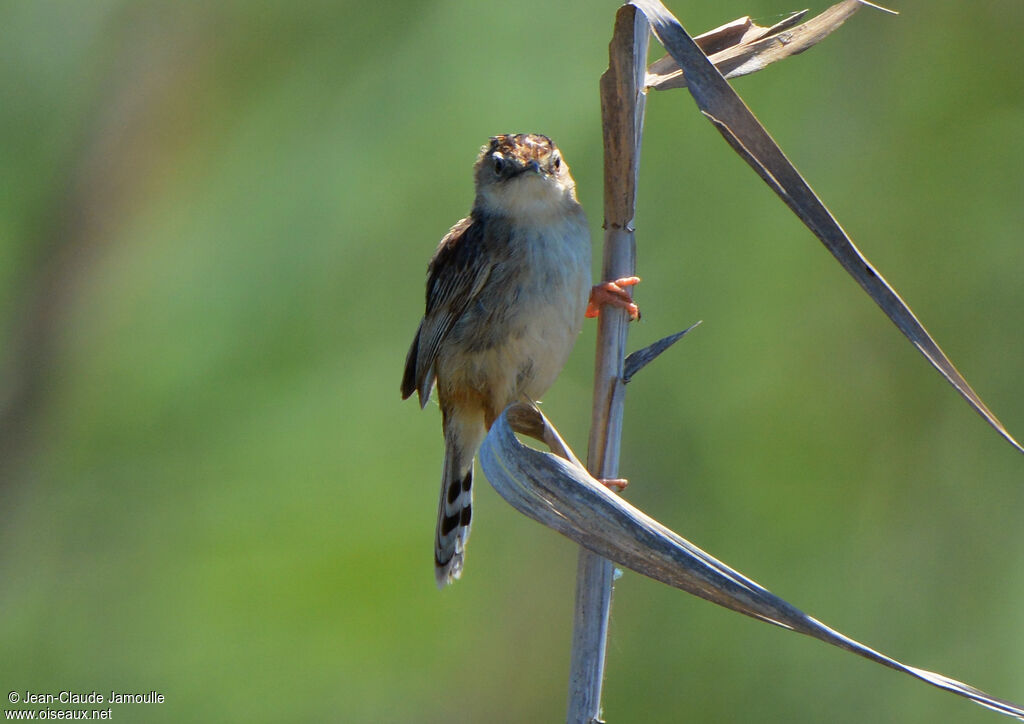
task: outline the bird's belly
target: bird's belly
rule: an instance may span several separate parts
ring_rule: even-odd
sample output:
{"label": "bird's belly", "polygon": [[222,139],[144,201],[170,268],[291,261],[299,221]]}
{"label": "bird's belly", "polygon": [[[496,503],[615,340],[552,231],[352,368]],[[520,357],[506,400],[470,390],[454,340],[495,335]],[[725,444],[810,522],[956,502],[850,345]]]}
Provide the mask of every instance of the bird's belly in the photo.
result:
{"label": "bird's belly", "polygon": [[[439,380],[443,386],[475,392],[496,413],[512,402],[524,399],[535,401],[547,391],[565,364],[580,329],[582,318],[582,305],[569,304],[561,306],[538,305],[531,309],[524,309],[500,329],[489,328],[484,335],[492,340],[491,345],[470,345],[459,347],[447,360]],[[567,312],[566,307],[579,308],[578,320]]]}
{"label": "bird's belly", "polygon": [[486,296],[493,301],[490,306],[479,303],[468,308],[453,331],[451,342],[438,368],[438,381],[443,396],[445,389],[473,391],[493,416],[514,401],[527,399],[534,402],[547,391],[565,364],[581,328],[589,289],[589,239],[586,230],[577,227],[570,236],[554,237],[550,234],[532,239],[527,252],[517,258],[518,267],[492,272],[493,285]]}

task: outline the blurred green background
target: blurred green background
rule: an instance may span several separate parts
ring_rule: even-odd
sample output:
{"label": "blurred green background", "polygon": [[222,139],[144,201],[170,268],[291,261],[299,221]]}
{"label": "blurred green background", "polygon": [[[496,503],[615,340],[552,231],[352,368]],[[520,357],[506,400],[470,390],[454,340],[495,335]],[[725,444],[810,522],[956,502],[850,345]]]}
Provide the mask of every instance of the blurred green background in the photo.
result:
{"label": "blurred green background", "polygon": [[[7,691],[161,691],[167,704],[114,706],[115,721],[537,722],[564,718],[576,548],[515,512],[483,485],[463,581],[438,593],[430,555],[442,448],[437,408],[398,400],[404,354],[422,312],[425,265],[438,239],[471,205],[471,162],[489,134],[543,131],[563,147],[599,242],[602,157],[597,89],[617,3],[329,2],[5,2],[0,9],[0,511],[0,680]],[[702,318],[704,325],[630,384],[622,459],[632,501],[702,547],[825,622],[906,662],[966,680],[997,695],[1024,701],[1024,461],[966,406],[700,116],[684,90],[649,98],[637,222],[643,320],[631,330],[634,349]],[[1013,432],[1024,436],[1024,77],[1020,72],[1024,6],[1017,0],[895,2],[900,18],[864,11],[814,50],[735,85],[857,242],[908,301],[960,369]],[[627,572],[615,593],[605,700],[609,722],[994,722],[999,716],[832,648],[735,615]],[[589,323],[544,409],[578,452],[585,452],[595,329]],[[766,25],[794,7],[771,0],[673,3],[672,8],[694,34],[748,13]]]}

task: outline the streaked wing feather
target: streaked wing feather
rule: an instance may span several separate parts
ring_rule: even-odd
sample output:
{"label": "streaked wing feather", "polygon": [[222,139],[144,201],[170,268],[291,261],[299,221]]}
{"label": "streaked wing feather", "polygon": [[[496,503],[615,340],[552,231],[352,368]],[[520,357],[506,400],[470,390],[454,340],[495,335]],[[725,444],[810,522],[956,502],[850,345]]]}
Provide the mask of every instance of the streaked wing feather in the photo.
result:
{"label": "streaked wing feather", "polygon": [[426,298],[426,311],[408,355],[402,389],[403,397],[408,397],[415,388],[418,392],[421,405],[426,405],[435,376],[434,368],[439,349],[461,315],[483,287],[490,274],[491,266],[481,262],[483,256],[479,254],[483,225],[468,217],[458,222],[441,241],[429,265]]}

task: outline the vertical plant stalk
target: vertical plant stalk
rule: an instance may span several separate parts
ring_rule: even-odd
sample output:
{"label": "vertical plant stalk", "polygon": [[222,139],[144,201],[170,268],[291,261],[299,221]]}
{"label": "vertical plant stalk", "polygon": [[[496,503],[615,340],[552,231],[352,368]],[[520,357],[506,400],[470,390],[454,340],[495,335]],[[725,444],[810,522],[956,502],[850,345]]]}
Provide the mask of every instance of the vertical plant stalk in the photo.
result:
{"label": "vertical plant stalk", "polygon": [[[635,274],[636,266],[634,227],[636,188],[645,101],[646,61],[650,34],[646,17],[631,4],[619,8],[609,49],[609,67],[600,82],[605,160],[604,165],[604,246],[602,280],[613,280]],[[567,722],[574,724],[588,724],[599,721],[614,564],[583,547],[579,553]],[[629,317],[624,309],[603,307],[598,321],[593,407],[587,466],[593,476],[600,479],[618,478],[624,395],[623,369]]]}

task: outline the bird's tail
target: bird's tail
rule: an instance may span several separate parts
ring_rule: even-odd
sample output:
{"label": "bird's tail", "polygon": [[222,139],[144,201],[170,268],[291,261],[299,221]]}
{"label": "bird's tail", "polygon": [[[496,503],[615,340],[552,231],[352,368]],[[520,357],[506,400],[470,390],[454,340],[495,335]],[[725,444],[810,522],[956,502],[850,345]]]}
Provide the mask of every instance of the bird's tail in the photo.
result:
{"label": "bird's tail", "polygon": [[452,415],[445,420],[444,428],[445,444],[445,455],[438,509],[437,525],[435,539],[435,574],[438,587],[442,588],[462,575],[465,547],[469,536],[472,518],[472,494],[474,459],[475,454],[484,435],[482,421],[473,420],[471,425],[459,415]]}

